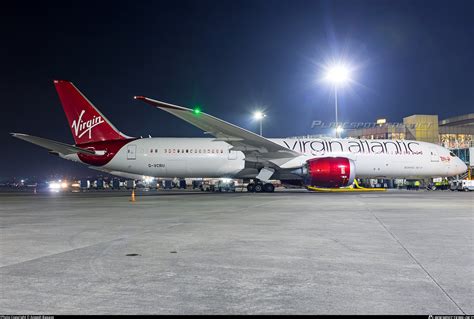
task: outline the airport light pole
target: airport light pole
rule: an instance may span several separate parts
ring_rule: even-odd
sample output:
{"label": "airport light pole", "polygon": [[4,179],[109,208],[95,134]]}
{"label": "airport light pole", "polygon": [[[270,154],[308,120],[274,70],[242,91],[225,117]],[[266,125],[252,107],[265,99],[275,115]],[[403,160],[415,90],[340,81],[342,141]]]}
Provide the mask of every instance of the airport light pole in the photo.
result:
{"label": "airport light pole", "polygon": [[262,126],[263,118],[267,116],[261,111],[256,111],[254,114],[254,119],[258,120],[259,121],[260,129],[260,136],[262,136]]}
{"label": "airport light pole", "polygon": [[339,136],[338,131],[339,127],[338,122],[338,103],[337,88],[337,84],[334,85],[335,104],[335,121],[336,125],[335,132],[335,137],[338,138]]}
{"label": "airport light pole", "polygon": [[348,66],[342,63],[338,63],[327,67],[326,71],[325,80],[329,82],[334,85],[335,105],[335,120],[336,124],[335,135],[336,138],[340,137],[340,132],[342,132],[342,127],[339,126],[338,117],[338,88],[342,86],[351,80],[350,77],[350,70]]}

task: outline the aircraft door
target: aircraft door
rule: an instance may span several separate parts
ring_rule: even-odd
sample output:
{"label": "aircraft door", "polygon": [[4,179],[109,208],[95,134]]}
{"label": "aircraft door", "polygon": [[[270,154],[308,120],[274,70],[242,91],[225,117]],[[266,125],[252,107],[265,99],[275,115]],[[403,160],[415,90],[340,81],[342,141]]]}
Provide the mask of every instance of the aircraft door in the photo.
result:
{"label": "aircraft door", "polygon": [[228,159],[231,160],[236,160],[237,158],[237,153],[236,151],[232,151],[229,147]]}
{"label": "aircraft door", "polygon": [[431,163],[432,162],[439,162],[439,158],[437,149],[435,147],[431,147],[430,150]]}
{"label": "aircraft door", "polygon": [[135,160],[136,158],[136,152],[137,146],[135,145],[128,145],[127,148],[127,160]]}

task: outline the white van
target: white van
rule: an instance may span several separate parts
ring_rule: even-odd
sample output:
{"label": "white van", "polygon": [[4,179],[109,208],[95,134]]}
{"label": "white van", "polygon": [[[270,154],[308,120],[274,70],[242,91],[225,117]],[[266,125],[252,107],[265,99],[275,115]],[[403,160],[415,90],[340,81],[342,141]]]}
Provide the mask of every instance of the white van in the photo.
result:
{"label": "white van", "polygon": [[459,180],[457,184],[458,185],[457,189],[459,190],[457,191],[463,191],[467,192],[470,191],[474,191],[474,180],[466,179],[461,179],[463,180]]}

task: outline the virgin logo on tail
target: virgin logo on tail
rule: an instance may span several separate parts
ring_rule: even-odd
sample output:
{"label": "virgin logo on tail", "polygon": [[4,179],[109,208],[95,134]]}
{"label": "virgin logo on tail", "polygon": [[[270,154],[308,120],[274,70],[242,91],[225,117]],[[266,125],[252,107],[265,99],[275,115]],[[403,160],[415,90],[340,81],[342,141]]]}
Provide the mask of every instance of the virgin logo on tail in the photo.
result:
{"label": "virgin logo on tail", "polygon": [[85,121],[84,122],[82,118],[86,110],[82,110],[80,114],[78,119],[73,121],[71,127],[74,131],[75,136],[79,138],[83,136],[84,134],[89,133],[89,139],[91,139],[91,135],[92,129],[93,128],[98,125],[104,123],[104,121],[101,116],[96,116],[94,115],[92,119]]}

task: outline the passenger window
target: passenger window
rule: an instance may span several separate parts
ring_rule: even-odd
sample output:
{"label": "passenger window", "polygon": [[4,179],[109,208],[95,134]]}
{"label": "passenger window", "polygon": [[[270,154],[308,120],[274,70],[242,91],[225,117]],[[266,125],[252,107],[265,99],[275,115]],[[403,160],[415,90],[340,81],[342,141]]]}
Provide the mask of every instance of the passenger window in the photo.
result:
{"label": "passenger window", "polygon": [[155,149],[155,153],[158,153],[158,151],[159,150]]}

